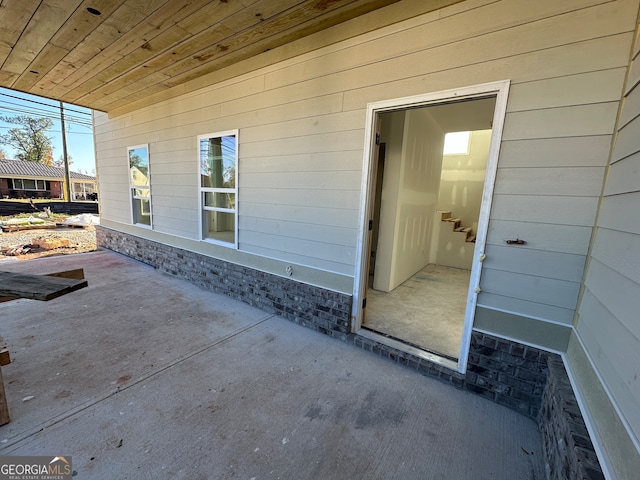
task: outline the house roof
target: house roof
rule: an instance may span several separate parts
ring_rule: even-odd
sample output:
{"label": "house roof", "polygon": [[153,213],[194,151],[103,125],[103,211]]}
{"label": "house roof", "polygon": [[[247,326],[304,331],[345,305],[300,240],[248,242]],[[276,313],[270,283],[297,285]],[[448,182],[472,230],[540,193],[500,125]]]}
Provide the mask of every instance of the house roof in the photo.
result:
{"label": "house roof", "polygon": [[[393,11],[380,11],[373,28],[394,22],[400,5],[393,6],[399,0],[256,0],[248,1],[176,0],[101,0],[29,1],[0,2],[0,86],[112,113],[116,108],[126,111],[186,92],[185,84],[234,66],[212,80],[217,81],[227,78],[363,33],[341,25],[338,29],[331,28],[354,18],[389,6],[396,7]],[[422,0],[421,14],[462,0]],[[293,42],[322,31],[310,40],[292,46]]]}
{"label": "house roof", "polygon": [[[36,162],[22,161],[18,160],[0,159],[0,176],[18,178],[29,178],[33,177],[40,178],[44,178],[63,179],[65,175],[64,169],[56,167],[44,165]],[[96,177],[71,171],[70,175],[72,179],[80,180],[95,181]]]}

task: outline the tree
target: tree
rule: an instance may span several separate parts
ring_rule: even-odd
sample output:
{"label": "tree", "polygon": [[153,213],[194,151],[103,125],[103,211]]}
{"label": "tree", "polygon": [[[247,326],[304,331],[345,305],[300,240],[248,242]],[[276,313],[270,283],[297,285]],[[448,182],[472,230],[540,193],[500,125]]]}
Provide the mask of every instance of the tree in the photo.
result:
{"label": "tree", "polygon": [[0,120],[9,123],[22,126],[19,128],[13,128],[9,129],[8,133],[0,136],[0,144],[8,145],[18,151],[17,158],[24,161],[31,161],[45,164],[52,159],[52,139],[45,134],[48,129],[52,127],[53,121],[47,118],[37,118],[26,116],[16,116],[10,117],[0,116]]}
{"label": "tree", "polygon": [[[52,162],[52,165],[59,168],[64,168],[65,165],[64,160],[64,156],[60,155],[59,159]],[[72,165],[73,161],[72,157],[69,153],[67,156],[68,160],[68,162],[69,168]]]}
{"label": "tree", "polygon": [[0,159],[5,159],[7,158],[5,150],[2,148],[0,148]]}

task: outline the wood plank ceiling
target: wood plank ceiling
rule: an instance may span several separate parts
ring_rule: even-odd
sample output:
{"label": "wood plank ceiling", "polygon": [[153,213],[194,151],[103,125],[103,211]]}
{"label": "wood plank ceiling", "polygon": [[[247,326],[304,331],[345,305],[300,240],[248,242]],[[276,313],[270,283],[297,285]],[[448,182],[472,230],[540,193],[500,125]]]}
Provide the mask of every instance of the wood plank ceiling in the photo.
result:
{"label": "wood plank ceiling", "polygon": [[105,111],[121,108],[132,102],[177,86],[347,20],[393,3],[397,0],[43,0],[0,0],[0,86]]}

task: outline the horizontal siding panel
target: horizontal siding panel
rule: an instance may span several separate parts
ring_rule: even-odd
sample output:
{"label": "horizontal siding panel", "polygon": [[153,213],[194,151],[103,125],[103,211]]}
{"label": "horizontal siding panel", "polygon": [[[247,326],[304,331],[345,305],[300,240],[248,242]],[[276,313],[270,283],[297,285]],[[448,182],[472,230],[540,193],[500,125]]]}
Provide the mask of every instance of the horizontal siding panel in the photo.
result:
{"label": "horizontal siding panel", "polygon": [[612,135],[602,135],[600,136],[572,137],[561,138],[503,141],[501,145],[499,161],[499,168],[546,167],[606,167],[612,139]]}
{"label": "horizontal siding panel", "polygon": [[175,114],[168,118],[156,117],[149,121],[121,128],[120,132],[123,137],[134,135],[158,135],[158,138],[190,136],[195,131],[199,134],[213,133],[217,131],[227,130],[240,127],[244,128],[270,124],[284,119],[293,120],[332,114],[340,112],[342,105],[342,92],[295,101],[289,100],[284,104],[282,98],[265,95],[262,103],[254,96],[237,100],[214,97],[220,110],[224,107],[224,116],[221,111],[217,113],[212,112],[211,103],[203,103],[196,109],[180,114]]}
{"label": "horizontal siding panel", "polygon": [[239,189],[240,209],[244,208],[244,204],[263,204],[268,205],[272,208],[277,208],[282,205],[306,207],[315,207],[320,206],[326,209],[342,209],[346,206],[354,206],[353,211],[358,203],[360,196],[360,192],[347,190],[337,191],[328,191],[315,189],[283,188],[278,189],[268,188],[246,188],[241,185]]}
{"label": "horizontal siding panel", "polygon": [[624,158],[640,151],[640,147],[638,140],[640,137],[640,117],[637,117],[622,128],[618,133],[612,156],[611,163],[614,163]]}
{"label": "horizontal siding panel", "polygon": [[585,285],[590,291],[607,310],[638,339],[640,339],[640,322],[638,322],[640,306],[639,284],[610,268],[596,259],[591,260],[588,275],[585,281]]}
{"label": "horizontal siding panel", "polygon": [[[315,79],[330,73],[337,77],[344,71],[353,71],[377,63],[390,63],[386,81],[398,80],[403,71],[410,76],[426,65],[433,71],[521,54],[528,52],[605,36],[633,30],[633,21],[620,22],[624,13],[633,14],[633,2],[624,1],[582,9],[532,22],[522,21],[528,16],[534,18],[536,9],[529,3],[491,5],[487,7],[418,27],[406,32],[401,32],[330,55],[323,56],[265,75],[265,88],[269,90],[295,83],[301,79]],[[518,16],[512,28],[501,28],[500,22],[504,17],[502,13],[495,14],[485,23],[477,21],[477,17],[483,15],[487,8],[510,12]],[[486,26],[497,23],[494,31]],[[438,31],[442,31],[442,40],[438,39]],[[411,53],[419,48],[426,49],[421,52]],[[417,38],[422,39],[422,44],[415,43]]]}
{"label": "horizontal siding panel", "polygon": [[587,290],[584,296],[583,305],[577,330],[590,356],[593,360],[600,375],[615,399],[616,404],[636,437],[636,441],[640,439],[640,372],[640,343],[637,338],[630,334]]}
{"label": "horizontal siding panel", "polygon": [[153,230],[162,233],[195,240],[199,240],[198,229],[198,225],[183,225],[171,222],[166,223],[160,219],[154,216],[154,225]]}
{"label": "horizontal siding panel", "polygon": [[231,121],[248,126],[265,125],[285,119],[305,118],[310,116],[337,113],[342,110],[343,92],[341,91],[298,99],[287,96],[287,91],[283,91],[284,96],[277,96],[267,93],[237,100],[225,101],[222,105],[222,114]]}
{"label": "horizontal siding panel", "polygon": [[599,199],[595,197],[544,196],[538,195],[509,195],[495,194],[491,209],[491,219],[523,221],[529,222],[589,226],[593,226],[595,218]]}
{"label": "horizontal siding panel", "polygon": [[636,192],[623,195],[617,195],[604,198],[602,204],[599,219],[598,226],[619,231],[632,233],[640,235],[640,208],[637,207],[640,205],[640,192]]}
{"label": "horizontal siding panel", "polygon": [[352,228],[358,224],[358,210],[337,209],[317,207],[306,207],[291,205],[281,205],[275,208],[271,205],[263,203],[253,203],[243,202],[238,206],[242,215],[265,218],[275,220],[290,221],[304,223],[308,223],[312,219],[315,224],[337,227]]}
{"label": "horizontal siding panel", "polygon": [[524,300],[484,292],[480,292],[477,303],[478,307],[484,307],[508,312],[516,315],[539,319],[542,319],[567,325],[571,325],[573,320],[575,311],[572,309],[561,308]]}
{"label": "horizontal siding panel", "polygon": [[242,129],[242,143],[261,142],[276,139],[287,139],[287,138],[346,131],[364,128],[366,115],[364,111],[355,110],[350,112],[319,116],[315,116],[281,122],[275,122],[269,125],[263,125],[256,127]]}
{"label": "horizontal siding panel", "polygon": [[634,234],[601,228],[599,228],[592,249],[592,256],[600,262],[605,265],[635,282],[640,285],[640,236]]}
{"label": "horizontal siding panel", "polygon": [[484,267],[482,271],[480,286],[483,292],[524,300],[567,309],[575,309],[580,285],[579,283],[534,276],[518,273],[495,270]]}
{"label": "horizontal siding panel", "polygon": [[486,258],[483,262],[483,268],[505,271],[574,282],[581,282],[583,275],[586,256],[518,248],[507,245],[488,245],[485,250]]}
{"label": "horizontal siding panel", "polygon": [[146,122],[150,118],[163,118],[176,116],[201,109],[205,105],[210,105],[210,115],[215,118],[222,115],[220,101],[212,101],[212,99],[222,99],[226,101],[253,96],[264,91],[264,75],[252,75],[236,79],[183,95],[177,98],[165,101],[125,116],[120,117],[122,123],[117,124],[117,128],[128,128],[127,121],[136,124]]}
{"label": "horizontal siding panel", "polygon": [[523,111],[586,104],[612,102],[618,102],[624,81],[626,72],[625,68],[613,69],[574,75],[516,84],[512,85],[510,89],[507,110],[509,112]]}
{"label": "horizontal siding panel", "polygon": [[[622,67],[626,69],[629,57],[624,53],[628,46],[631,35],[627,33],[551,48],[546,50],[466,65],[453,66],[437,71],[429,70],[397,80],[393,83],[393,96],[397,98],[429,92],[433,92],[509,78],[514,83],[575,74],[591,71]],[[351,87],[345,93],[344,110],[363,108],[367,103],[389,99],[389,84],[382,81],[376,84]],[[385,79],[386,73],[383,64],[377,71],[367,72],[375,78]]]}
{"label": "horizontal siding panel", "polygon": [[[604,191],[604,195],[607,196],[640,191],[640,151],[617,162],[610,167],[607,176],[607,180]],[[640,139],[639,141],[639,149],[640,147]]]}
{"label": "horizontal siding panel", "polygon": [[179,175],[183,178],[190,177],[190,180],[185,183],[188,184],[196,184],[198,177],[198,162],[194,155],[190,160],[177,163],[174,161],[170,163],[168,162],[164,163],[158,161],[158,155],[152,157],[151,172],[152,178],[168,176],[169,175]]}
{"label": "horizontal siding panel", "polygon": [[514,240],[518,238],[527,241],[526,245],[520,246],[514,244],[509,247],[519,249],[519,248],[583,255],[587,254],[592,228],[588,227],[544,224],[495,220],[490,220],[487,238],[487,244],[506,246],[506,240]]}
{"label": "horizontal siding panel", "polygon": [[197,205],[198,197],[195,195],[189,198],[160,195],[152,190],[152,200],[153,206],[158,214],[157,207],[162,207],[166,209],[169,209],[176,214],[176,218],[183,218],[191,216],[195,219],[197,219]]}
{"label": "horizontal siding panel", "polygon": [[618,129],[620,129],[626,125],[631,121],[640,115],[640,87],[636,87],[625,97],[622,111],[621,111]]}
{"label": "horizontal siding panel", "polygon": [[[602,187],[605,168],[591,167],[570,168],[564,167],[557,168],[499,168],[496,175],[496,182],[494,191],[495,195],[504,195],[508,194],[517,195],[568,196],[599,197]],[[523,214],[524,220],[526,220],[526,214]]]}
{"label": "horizontal siding panel", "polygon": [[197,194],[192,187],[180,185],[163,184],[151,183],[151,189],[152,195],[156,195],[169,196],[175,198],[181,197],[184,198],[192,198]]}
{"label": "horizontal siding panel", "polygon": [[612,134],[618,110],[618,101],[598,104],[586,105],[508,113],[505,120],[503,135],[503,140],[513,140],[578,136],[601,135]]}
{"label": "horizontal siding panel", "polygon": [[362,152],[364,141],[364,124],[363,129],[359,130],[343,132],[336,132],[329,134],[321,134],[304,137],[298,137],[291,139],[280,139],[256,143],[246,144],[241,140],[239,155],[242,157],[251,157],[255,158],[264,157],[272,157],[278,155],[297,155],[322,151],[326,152],[331,151],[346,151],[350,150]]}
{"label": "horizontal siding panel", "polygon": [[289,188],[304,189],[308,188],[328,190],[359,190],[360,182],[362,175],[360,171],[356,172],[350,171],[344,171],[331,173],[325,172],[273,172],[244,174],[241,179],[244,187],[251,188],[258,188],[265,185],[269,185],[276,189],[281,188]]}
{"label": "horizontal siding panel", "polygon": [[[429,15],[421,25],[414,21],[411,27],[400,30],[395,26],[388,27],[384,33],[389,33],[366,44],[357,44],[350,47],[347,55],[338,50],[326,54],[267,76],[267,85],[283,85],[297,77],[312,78],[324,75],[327,69],[327,65],[331,65],[331,72],[335,72],[353,69],[361,65],[379,61],[382,53],[384,59],[410,54],[418,48],[431,49],[479,37],[496,32],[507,32],[512,29],[539,22],[541,28],[554,21],[554,18],[571,11],[604,3],[598,0],[587,3],[572,0],[561,4],[548,1],[538,1],[535,9],[525,0],[513,0],[509,2],[495,2],[446,17],[440,17]],[[418,45],[414,39],[421,38],[424,43]],[[608,7],[600,6],[598,8],[603,11]],[[437,21],[426,21],[430,17]]]}
{"label": "horizontal siding panel", "polygon": [[279,220],[273,220],[242,215],[239,219],[239,227],[242,232],[253,232],[281,236],[285,236],[302,240],[314,241],[333,244],[339,246],[351,247],[356,244],[357,229],[353,228],[337,227]]}
{"label": "horizontal siding panel", "polygon": [[261,245],[257,245],[243,242],[242,237],[240,233],[239,247],[242,252],[272,259],[279,260],[295,265],[301,265],[312,268],[315,268],[323,271],[335,273],[347,276],[353,276],[353,265],[347,265],[340,263],[320,259],[314,256],[306,255],[300,255],[267,248]]}
{"label": "horizontal siding panel", "polygon": [[255,158],[248,158],[244,157],[240,159],[240,174],[247,174],[269,172],[322,172],[361,171],[363,159],[361,151],[351,151],[339,152],[322,152],[297,155],[263,157]]}
{"label": "horizontal siding panel", "polygon": [[330,243],[325,243],[309,240],[305,240],[283,236],[243,230],[239,235],[239,239],[242,244],[247,246],[251,245],[275,252],[279,252],[301,256],[306,256],[313,252],[312,256],[321,262],[325,261],[341,265],[349,266],[353,268],[355,260],[355,249],[351,247],[340,246]]}
{"label": "horizontal siding panel", "polygon": [[174,186],[187,187],[191,188],[194,195],[195,195],[197,186],[197,176],[192,173],[187,174],[175,172],[173,173],[161,173],[156,170],[158,169],[152,169],[150,176],[150,183],[153,189],[157,186],[167,186],[171,187]]}
{"label": "horizontal siding panel", "polygon": [[626,87],[625,94],[627,94],[640,83],[640,61],[636,58],[631,64],[630,68]]}

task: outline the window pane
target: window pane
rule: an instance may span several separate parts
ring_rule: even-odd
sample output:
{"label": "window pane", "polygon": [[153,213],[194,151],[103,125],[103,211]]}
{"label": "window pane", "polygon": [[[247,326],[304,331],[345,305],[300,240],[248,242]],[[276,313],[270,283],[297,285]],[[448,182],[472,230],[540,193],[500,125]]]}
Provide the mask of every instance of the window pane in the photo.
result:
{"label": "window pane", "polygon": [[132,198],[133,212],[133,219],[134,223],[147,225],[151,226],[150,204],[149,200]]}
{"label": "window pane", "polygon": [[131,185],[140,186],[149,186],[149,160],[148,149],[146,146],[132,149],[128,151],[129,158],[130,180]]}
{"label": "window pane", "polygon": [[203,221],[204,237],[230,243],[235,243],[235,214],[231,213],[218,212],[214,211],[203,211]]}
{"label": "window pane", "polygon": [[231,209],[235,209],[235,193],[206,192],[204,192],[204,206]]}
{"label": "window pane", "polygon": [[148,188],[134,188],[133,191],[133,195],[136,197],[142,197],[149,198],[150,196],[150,189]]}
{"label": "window pane", "polygon": [[24,187],[22,188],[29,190],[35,190],[36,188],[36,184],[35,180],[29,179],[24,179],[23,182]]}
{"label": "window pane", "polygon": [[236,139],[235,135],[218,137],[206,138],[200,139],[200,157],[201,187],[226,188],[235,188],[236,164]]}

